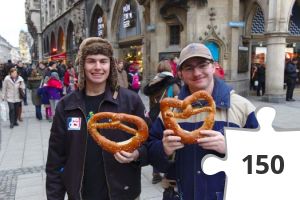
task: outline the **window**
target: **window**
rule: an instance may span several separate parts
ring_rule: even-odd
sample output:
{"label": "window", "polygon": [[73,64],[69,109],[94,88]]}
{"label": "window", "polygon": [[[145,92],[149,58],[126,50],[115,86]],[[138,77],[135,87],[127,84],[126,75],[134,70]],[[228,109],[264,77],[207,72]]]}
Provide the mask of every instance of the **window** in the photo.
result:
{"label": "window", "polygon": [[171,25],[169,26],[170,28],[170,45],[179,45],[180,43],[180,26],[178,25]]}

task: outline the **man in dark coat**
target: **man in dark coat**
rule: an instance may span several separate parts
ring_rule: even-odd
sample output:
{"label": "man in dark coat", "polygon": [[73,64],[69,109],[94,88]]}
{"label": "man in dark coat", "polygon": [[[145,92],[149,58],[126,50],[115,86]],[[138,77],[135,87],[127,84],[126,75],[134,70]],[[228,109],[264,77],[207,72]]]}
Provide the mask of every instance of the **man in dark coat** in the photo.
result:
{"label": "man in dark coat", "polygon": [[293,94],[296,83],[297,77],[297,66],[298,60],[297,58],[293,58],[291,62],[287,63],[286,67],[285,68],[285,73],[287,86],[286,97],[286,101],[295,101],[295,99],[293,99]]}

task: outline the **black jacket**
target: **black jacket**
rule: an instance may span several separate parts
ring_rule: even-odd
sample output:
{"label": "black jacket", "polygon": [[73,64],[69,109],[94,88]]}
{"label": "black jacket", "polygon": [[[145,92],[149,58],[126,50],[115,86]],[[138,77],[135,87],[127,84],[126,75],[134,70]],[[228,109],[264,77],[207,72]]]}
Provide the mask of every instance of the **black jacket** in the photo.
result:
{"label": "black jacket", "polygon": [[[84,99],[83,101],[84,93],[81,91],[76,91],[64,97],[58,104],[51,129],[51,133],[49,141],[49,145],[48,156],[46,166],[46,191],[48,200],[63,200],[66,191],[70,200],[77,200],[81,199],[81,190],[83,177],[87,137],[87,125],[86,121]],[[106,151],[102,151],[103,155],[104,166],[107,182],[109,194],[111,200],[132,200],[138,197],[141,191],[141,166],[147,164],[147,150],[145,145],[139,148],[140,157],[138,162],[132,162],[128,164],[122,164],[115,160],[114,156]],[[145,108],[140,98],[136,93],[124,88],[120,88],[117,98],[113,100],[113,94],[107,86],[104,98],[99,107],[99,112],[103,111],[125,113],[136,115],[145,119]],[[117,130],[102,130],[101,134],[110,139],[116,141],[123,141],[132,136],[127,133]],[[81,118],[81,124],[80,130],[68,130],[67,120],[71,118]]]}

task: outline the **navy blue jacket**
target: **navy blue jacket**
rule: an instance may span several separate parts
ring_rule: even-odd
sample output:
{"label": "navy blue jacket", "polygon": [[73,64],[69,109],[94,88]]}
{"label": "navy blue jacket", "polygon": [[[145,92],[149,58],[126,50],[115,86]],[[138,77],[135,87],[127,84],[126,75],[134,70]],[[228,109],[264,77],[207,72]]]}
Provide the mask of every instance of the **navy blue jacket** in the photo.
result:
{"label": "navy blue jacket", "polygon": [[[173,173],[174,178],[176,178],[178,188],[182,199],[187,200],[215,200],[223,197],[225,182],[225,174],[221,172],[211,176],[204,174],[201,168],[201,161],[204,156],[208,154],[214,154],[221,157],[225,156],[214,151],[202,149],[199,145],[195,144],[191,145],[185,145],[185,147],[175,152],[175,159],[172,164],[164,152],[162,142],[164,127],[162,120],[159,117],[154,123],[150,132],[150,136],[148,150],[148,157],[151,164],[158,169],[163,172]],[[258,128],[258,123],[255,114],[255,107],[246,99],[238,95],[220,79],[215,79],[214,89],[212,95],[215,101],[217,109],[215,117],[215,123],[213,129],[224,134],[224,127],[228,126],[231,127]],[[202,125],[203,121],[199,120],[199,115],[185,120],[178,121],[179,125],[186,130],[191,131]],[[183,86],[179,95],[179,99],[183,99],[191,94],[186,86]]]}

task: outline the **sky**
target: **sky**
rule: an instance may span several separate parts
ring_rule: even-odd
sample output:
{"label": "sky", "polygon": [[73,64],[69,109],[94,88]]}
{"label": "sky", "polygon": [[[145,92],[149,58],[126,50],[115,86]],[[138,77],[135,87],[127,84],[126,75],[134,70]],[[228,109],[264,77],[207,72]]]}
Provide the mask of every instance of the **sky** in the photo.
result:
{"label": "sky", "polygon": [[12,46],[17,47],[19,46],[19,34],[21,30],[28,31],[25,18],[25,0],[1,0],[0,7],[0,35],[8,41]]}

